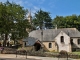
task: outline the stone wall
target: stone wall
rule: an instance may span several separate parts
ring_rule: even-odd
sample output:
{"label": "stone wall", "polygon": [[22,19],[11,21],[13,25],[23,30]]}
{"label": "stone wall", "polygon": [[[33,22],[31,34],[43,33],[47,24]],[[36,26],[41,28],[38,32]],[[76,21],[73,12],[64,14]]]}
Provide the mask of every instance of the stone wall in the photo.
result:
{"label": "stone wall", "polygon": [[[43,43],[48,50],[51,51],[55,51],[56,49],[55,42],[43,42]],[[49,49],[49,43],[53,44],[52,45],[51,49],[50,47]]]}
{"label": "stone wall", "polygon": [[[68,52],[71,52],[71,47],[70,42],[70,38],[67,34],[62,31],[57,35],[56,39],[55,37],[55,42],[56,42],[58,46],[57,46],[59,50],[59,52],[62,50],[64,50]],[[62,44],[61,40],[61,36],[65,37],[64,38],[64,42]]]}

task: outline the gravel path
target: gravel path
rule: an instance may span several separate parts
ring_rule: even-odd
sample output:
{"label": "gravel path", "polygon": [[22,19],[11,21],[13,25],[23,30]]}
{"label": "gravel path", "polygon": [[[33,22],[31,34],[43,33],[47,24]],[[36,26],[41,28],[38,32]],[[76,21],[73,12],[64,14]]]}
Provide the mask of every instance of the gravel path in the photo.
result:
{"label": "gravel path", "polygon": [[[26,56],[22,55],[17,55],[17,59],[15,54],[0,54],[0,60],[63,60],[67,60],[66,58],[61,58],[57,59],[59,58],[48,57],[44,57],[32,56],[27,56],[27,59],[26,58]],[[77,60],[78,59],[71,59],[69,58],[68,60]],[[79,60],[80,60],[79,58],[78,60]]]}

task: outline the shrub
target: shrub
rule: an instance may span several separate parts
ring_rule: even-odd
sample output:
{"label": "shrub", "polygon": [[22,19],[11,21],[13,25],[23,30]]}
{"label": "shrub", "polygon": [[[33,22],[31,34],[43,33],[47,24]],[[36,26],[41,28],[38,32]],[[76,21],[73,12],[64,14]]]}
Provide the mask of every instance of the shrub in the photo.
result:
{"label": "shrub", "polygon": [[68,54],[67,51],[63,50],[62,50],[58,53],[62,55],[67,55]]}

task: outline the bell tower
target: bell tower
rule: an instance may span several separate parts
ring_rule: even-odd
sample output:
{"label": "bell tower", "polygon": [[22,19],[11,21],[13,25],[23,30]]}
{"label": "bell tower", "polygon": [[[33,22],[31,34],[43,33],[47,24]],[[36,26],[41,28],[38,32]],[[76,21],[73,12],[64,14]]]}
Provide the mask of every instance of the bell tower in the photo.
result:
{"label": "bell tower", "polygon": [[[31,12],[31,8],[28,12],[28,14],[27,18],[28,22],[32,25],[32,19]],[[26,31],[29,33],[31,30],[32,29],[26,28]]]}
{"label": "bell tower", "polygon": [[27,18],[29,23],[31,24],[32,20],[31,12],[31,8],[28,14],[28,17]]}

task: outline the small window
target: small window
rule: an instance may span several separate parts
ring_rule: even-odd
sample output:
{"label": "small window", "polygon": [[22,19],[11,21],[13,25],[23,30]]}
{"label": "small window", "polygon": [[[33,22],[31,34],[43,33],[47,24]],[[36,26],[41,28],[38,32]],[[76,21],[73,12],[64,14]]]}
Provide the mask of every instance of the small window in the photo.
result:
{"label": "small window", "polygon": [[70,40],[71,45],[73,45],[73,39]]}
{"label": "small window", "polygon": [[52,43],[49,43],[49,48],[52,48]]}
{"label": "small window", "polygon": [[64,36],[61,36],[61,43],[65,42],[64,41]]}
{"label": "small window", "polygon": [[80,44],[80,39],[78,39],[78,44]]}
{"label": "small window", "polygon": [[25,48],[26,46],[26,41],[25,43]]}

